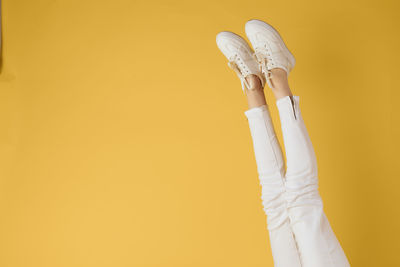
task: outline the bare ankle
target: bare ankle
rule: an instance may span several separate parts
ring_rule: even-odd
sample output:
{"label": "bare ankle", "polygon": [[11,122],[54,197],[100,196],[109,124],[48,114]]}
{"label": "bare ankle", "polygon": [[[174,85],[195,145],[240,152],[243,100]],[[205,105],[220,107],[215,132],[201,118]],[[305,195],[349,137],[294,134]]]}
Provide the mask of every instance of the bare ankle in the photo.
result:
{"label": "bare ankle", "polygon": [[292,93],[289,86],[287,74],[285,70],[277,68],[278,69],[275,69],[271,70],[272,75],[271,79],[271,83],[273,87],[271,88],[274,95],[277,100],[286,96],[292,96]]}
{"label": "bare ankle", "polygon": [[248,104],[248,107],[251,108],[258,107],[266,104],[266,101],[263,88],[260,87],[260,88],[248,90],[247,88],[245,91],[246,95]]}
{"label": "bare ankle", "polygon": [[286,71],[282,69],[278,68],[271,70],[271,80],[274,85],[274,87],[282,85],[288,84],[288,79]]}
{"label": "bare ankle", "polygon": [[250,87],[246,89],[253,90],[261,90],[263,89],[261,80],[260,79],[258,76],[252,74],[252,75],[247,76],[246,79]]}

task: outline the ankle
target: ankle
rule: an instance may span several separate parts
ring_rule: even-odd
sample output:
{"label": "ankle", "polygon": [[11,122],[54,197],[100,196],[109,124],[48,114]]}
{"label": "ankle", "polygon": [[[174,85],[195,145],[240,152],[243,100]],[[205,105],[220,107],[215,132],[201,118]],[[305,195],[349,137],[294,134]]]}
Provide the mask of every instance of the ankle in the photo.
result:
{"label": "ankle", "polygon": [[278,69],[272,69],[271,72],[272,75],[271,79],[271,83],[272,87],[271,89],[274,95],[277,100],[286,96],[292,96],[292,93],[289,86],[287,74],[285,70],[277,68]]}
{"label": "ankle", "polygon": [[255,90],[263,90],[262,82],[258,76],[252,74],[252,75],[247,76],[246,79],[247,83],[249,84],[250,88],[246,88],[250,91]]}
{"label": "ankle", "polygon": [[271,81],[274,85],[274,87],[280,86],[288,84],[288,77],[286,71],[282,69],[278,68],[271,70]]}
{"label": "ankle", "polygon": [[293,95],[290,90],[278,90],[272,89],[272,91],[274,95],[276,100],[278,100],[287,96],[288,96],[292,97]]}
{"label": "ankle", "polygon": [[255,89],[251,89],[251,90],[246,89],[245,91],[247,99],[249,109],[252,108],[261,106],[266,104],[266,101],[263,88],[259,88]]}

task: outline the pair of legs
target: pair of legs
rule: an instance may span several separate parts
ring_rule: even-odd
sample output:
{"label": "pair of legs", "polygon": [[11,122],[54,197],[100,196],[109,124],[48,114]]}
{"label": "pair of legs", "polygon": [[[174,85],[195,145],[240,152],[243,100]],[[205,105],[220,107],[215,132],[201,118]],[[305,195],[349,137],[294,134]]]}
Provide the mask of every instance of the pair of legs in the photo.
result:
{"label": "pair of legs", "polygon": [[[266,101],[263,89],[261,83],[260,79],[255,75],[249,75],[246,79],[251,87],[252,90],[246,90],[247,101],[249,109],[256,107],[263,106],[261,105],[266,105]],[[271,80],[273,86],[272,91],[277,101],[278,100],[286,96],[292,97],[293,95],[289,87],[287,73],[283,70],[278,68],[271,70],[272,76]]]}
{"label": "pair of legs", "polygon": [[264,209],[267,215],[267,222],[275,266],[282,267],[341,267],[350,266],[346,257],[324,213],[322,202],[318,190],[317,165],[314,151],[300,112],[298,96],[293,96],[288,83],[287,74],[284,70],[277,68],[271,70],[272,76],[271,81],[280,117],[287,161],[287,167],[286,171],[281,149],[276,136],[260,79],[255,75],[250,75],[246,78],[251,90],[245,89],[249,108],[245,113],[248,120],[253,141],[254,149],[260,181],[262,188],[262,197]]}

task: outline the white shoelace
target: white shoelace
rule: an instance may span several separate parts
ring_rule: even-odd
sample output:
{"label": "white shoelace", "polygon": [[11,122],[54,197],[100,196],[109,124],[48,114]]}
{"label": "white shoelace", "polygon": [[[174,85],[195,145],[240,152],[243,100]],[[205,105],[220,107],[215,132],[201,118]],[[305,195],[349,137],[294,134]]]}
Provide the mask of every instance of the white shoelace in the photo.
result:
{"label": "white shoelace", "polygon": [[268,50],[263,48],[256,48],[254,54],[253,54],[257,59],[260,65],[260,69],[263,74],[265,75],[266,81],[270,87],[270,88],[274,88],[273,87],[271,82],[272,74],[271,70],[268,70],[268,65],[267,67],[268,61],[272,61],[271,55],[270,54]]}

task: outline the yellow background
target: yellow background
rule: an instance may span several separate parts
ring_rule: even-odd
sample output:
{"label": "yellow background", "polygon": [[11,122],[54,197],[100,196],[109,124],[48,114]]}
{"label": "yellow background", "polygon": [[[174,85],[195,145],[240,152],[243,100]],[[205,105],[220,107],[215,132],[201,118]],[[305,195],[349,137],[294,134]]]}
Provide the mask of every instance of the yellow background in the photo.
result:
{"label": "yellow background", "polygon": [[[399,251],[400,226],[399,123],[399,5],[399,1],[310,1],[219,1],[37,0],[3,0],[3,42],[0,90],[0,267],[173,266],[273,266],[249,129],[244,114],[246,103],[237,78],[215,44],[215,35],[221,30],[230,30],[244,36],[244,23],[251,18],[266,20],[278,29],[297,59],[297,64],[290,77],[293,92],[300,96],[300,105],[318,158],[321,193],[330,222],[353,266],[400,266]],[[271,92],[267,89],[274,122],[279,122]]]}

